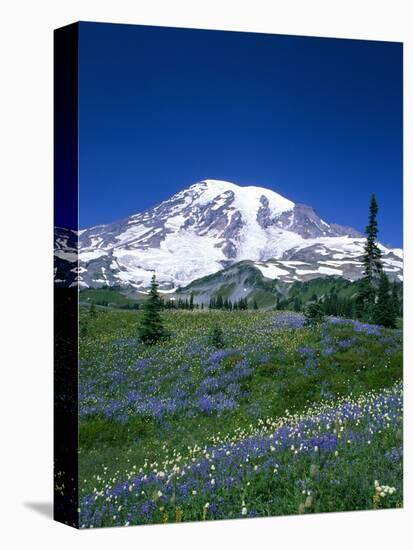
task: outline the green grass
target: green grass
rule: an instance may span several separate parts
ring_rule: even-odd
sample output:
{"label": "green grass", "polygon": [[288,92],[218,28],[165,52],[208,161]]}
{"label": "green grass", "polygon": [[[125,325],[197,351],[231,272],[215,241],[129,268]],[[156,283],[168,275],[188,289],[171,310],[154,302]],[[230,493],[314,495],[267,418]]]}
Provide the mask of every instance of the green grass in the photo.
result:
{"label": "green grass", "polygon": [[[172,456],[186,456],[189,448],[202,448],[226,437],[238,438],[267,417],[276,418],[304,411],[313,403],[342,398],[351,394],[354,398],[392,385],[402,378],[401,335],[399,331],[381,330],[379,335],[356,332],[351,325],[326,325],[293,329],[279,329],[274,324],[274,312],[252,311],[231,312],[219,311],[168,311],[162,314],[172,338],[155,346],[144,346],[136,339],[142,312],[107,309],[98,311],[95,319],[89,315],[87,308],[81,308],[81,326],[87,325],[87,334],[80,338],[80,365],[81,405],[88,408],[88,414],[82,413],[80,427],[80,465],[81,495],[88,495],[103,483],[111,487],[153,463],[168,462]],[[388,429],[384,437],[378,437],[368,446],[343,447],[339,460],[334,460],[317,480],[310,478],[313,494],[318,492],[310,511],[326,511],[373,507],[370,476],[387,477],[389,484],[399,483],[401,464],[394,464],[394,473],[383,461],[383,453],[400,445],[396,429]],[[286,472],[270,485],[265,472],[254,474],[247,492],[249,501],[258,514],[296,513],[303,498],[295,482],[308,478],[312,458],[302,457],[293,474]],[[236,407],[220,412],[205,413],[194,407],[199,389],[206,378],[231,377],[244,361],[249,370],[237,383]],[[189,405],[158,417],[149,411],[137,412],[135,402],[150,396],[161,401],[183,393],[188,397]],[[209,358],[214,351],[209,339],[210,328],[216,324],[224,331],[226,355],[219,364],[219,371],[208,374]],[[247,488],[241,485],[225,505],[226,517],[240,517],[239,497]],[[195,506],[185,511],[185,519],[203,519],[202,508]],[[400,493],[392,500],[386,502],[398,506]],[[150,521],[164,521],[165,517],[160,513]],[[367,475],[368,491],[359,481]],[[148,366],[141,370],[135,366],[149,360]],[[228,397],[228,383],[222,391]],[[348,339],[349,347],[340,347]],[[173,520],[170,510],[167,521]],[[104,524],[118,524],[107,520]]]}
{"label": "green grass", "polygon": [[135,304],[143,303],[144,299],[137,297],[130,297],[120,290],[111,288],[102,288],[98,289],[88,289],[80,291],[80,302],[94,303],[98,305],[103,305],[118,308],[122,308],[126,306],[132,306]]}

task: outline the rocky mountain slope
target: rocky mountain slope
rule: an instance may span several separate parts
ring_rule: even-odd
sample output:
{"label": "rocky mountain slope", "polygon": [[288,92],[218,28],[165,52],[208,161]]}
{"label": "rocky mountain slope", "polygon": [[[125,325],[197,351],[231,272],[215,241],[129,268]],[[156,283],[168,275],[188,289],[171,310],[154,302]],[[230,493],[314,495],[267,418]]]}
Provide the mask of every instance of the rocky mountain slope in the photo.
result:
{"label": "rocky mountain slope", "polygon": [[[137,289],[146,289],[154,271],[164,292],[171,292],[196,280],[246,260],[253,261],[265,278],[289,282],[333,274],[354,280],[362,275],[361,259],[364,243],[362,235],[354,229],[322,220],[311,207],[295,203],[268,189],[250,186],[246,187],[223,181],[205,180],[191,186],[154,207],[113,224],[99,225],[79,232],[79,265],[70,265],[73,254],[72,246],[73,234],[64,235],[64,229],[58,229],[56,253],[60,263],[56,279],[61,281],[67,259],[66,273],[72,282],[77,278],[82,288],[118,285],[130,286]],[[402,251],[382,246],[384,265],[390,276],[402,280]]]}

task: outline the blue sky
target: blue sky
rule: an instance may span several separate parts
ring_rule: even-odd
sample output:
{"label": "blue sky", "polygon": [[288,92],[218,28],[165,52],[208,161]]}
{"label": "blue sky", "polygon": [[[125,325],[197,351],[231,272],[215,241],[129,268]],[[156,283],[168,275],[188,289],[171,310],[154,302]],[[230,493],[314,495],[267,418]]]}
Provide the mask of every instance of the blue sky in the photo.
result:
{"label": "blue sky", "polygon": [[256,185],[270,188],[294,201],[311,205],[327,221],[351,225],[363,231],[366,224],[369,198],[375,191],[379,204],[380,241],[402,246],[402,47],[400,43],[328,39],[273,35],[87,23],[81,23],[79,49],[80,205],[80,224],[82,228],[101,223],[112,222],[152,206],[180,190],[202,179],[224,179],[243,185]]}

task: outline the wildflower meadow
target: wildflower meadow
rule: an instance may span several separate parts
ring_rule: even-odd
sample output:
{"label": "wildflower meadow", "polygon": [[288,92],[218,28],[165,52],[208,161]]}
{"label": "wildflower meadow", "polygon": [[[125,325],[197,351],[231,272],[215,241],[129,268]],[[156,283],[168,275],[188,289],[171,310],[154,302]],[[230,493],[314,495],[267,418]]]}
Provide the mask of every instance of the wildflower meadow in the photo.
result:
{"label": "wildflower meadow", "polygon": [[[101,307],[94,311],[80,307],[80,355],[79,438],[80,524],[83,528],[327,512],[401,507],[403,503],[402,469],[403,445],[402,331],[338,317],[326,317],[323,322],[308,326],[302,314],[285,311],[164,310],[161,315],[169,336],[153,345],[145,345],[138,336],[142,312]],[[218,326],[220,339],[209,336]]]}

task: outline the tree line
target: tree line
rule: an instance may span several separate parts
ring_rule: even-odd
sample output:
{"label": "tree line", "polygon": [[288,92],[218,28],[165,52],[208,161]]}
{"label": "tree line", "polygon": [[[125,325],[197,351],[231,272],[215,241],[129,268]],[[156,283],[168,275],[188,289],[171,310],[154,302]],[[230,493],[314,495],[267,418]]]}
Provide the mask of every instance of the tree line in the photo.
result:
{"label": "tree line", "polygon": [[167,309],[179,309],[188,310],[199,309],[203,310],[206,307],[211,310],[211,309],[233,311],[239,310],[258,309],[258,305],[255,299],[249,302],[248,302],[247,298],[241,298],[237,300],[232,300],[227,297],[224,298],[221,294],[215,297],[211,297],[207,305],[203,302],[199,304],[194,302],[194,296],[192,292],[190,297],[185,299],[181,298],[165,301],[161,299],[162,306]]}

